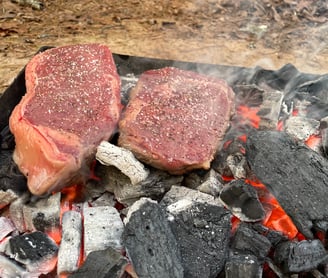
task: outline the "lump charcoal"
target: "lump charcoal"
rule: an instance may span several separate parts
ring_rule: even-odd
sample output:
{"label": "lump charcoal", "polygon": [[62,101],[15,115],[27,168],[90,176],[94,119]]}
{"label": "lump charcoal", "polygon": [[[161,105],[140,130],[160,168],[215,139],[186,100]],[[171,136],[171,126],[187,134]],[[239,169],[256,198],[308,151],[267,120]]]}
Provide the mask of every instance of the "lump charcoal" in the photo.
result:
{"label": "lump charcoal", "polygon": [[186,199],[182,199],[170,205],[166,209],[168,213],[169,224],[173,233],[178,240],[178,244],[181,254],[182,262],[185,277],[195,278],[202,277],[217,277],[224,267],[225,259],[228,254],[228,247],[231,230],[231,215],[223,206],[219,205],[210,204],[203,202],[196,202]]}
{"label": "lump charcoal", "polygon": [[28,233],[10,238],[9,243],[9,248],[6,253],[6,255],[14,257],[16,261],[21,263],[25,265],[28,271],[32,273],[40,273],[46,274],[53,270],[55,266],[57,261],[57,257],[58,247],[54,241],[48,236],[44,233],[37,231],[32,233]]}
{"label": "lump charcoal", "polygon": [[135,185],[145,180],[148,176],[149,172],[142,163],[138,161],[130,150],[116,146],[105,141],[102,141],[98,147],[97,146],[96,159],[102,164],[108,166],[114,166],[120,170],[123,173],[130,178],[132,185]]}
{"label": "lump charcoal", "polygon": [[174,176],[170,175],[166,172],[160,170],[154,169],[150,169],[150,172],[146,180],[136,185],[132,185],[130,179],[123,174],[117,168],[113,167],[108,167],[102,166],[107,169],[102,168],[101,183],[105,186],[108,191],[113,192],[118,201],[123,204],[127,205],[131,205],[137,200],[142,197],[160,198],[174,185],[180,185],[183,179],[183,176]]}
{"label": "lump charcoal", "polygon": [[10,189],[6,190],[0,190],[0,209],[1,209],[12,203],[12,202],[18,198],[19,198],[19,195]]}
{"label": "lump charcoal", "polygon": [[182,186],[172,186],[170,190],[165,194],[160,203],[161,206],[166,207],[178,201],[183,199],[191,201],[200,202],[204,202],[221,206],[221,203],[211,195],[192,189]]}
{"label": "lump charcoal", "polygon": [[224,186],[220,194],[219,198],[224,205],[238,218],[243,221],[254,222],[262,220],[265,216],[265,212],[263,207],[259,199],[255,188],[251,185],[246,183],[242,180],[236,180],[232,181]]}
{"label": "lump charcoal", "polygon": [[61,197],[61,193],[59,192],[42,199],[37,200],[35,203],[31,202],[27,204],[23,207],[24,220],[26,225],[26,229],[29,231],[34,231],[38,230],[43,232],[50,231],[59,227],[60,223],[60,215],[61,209],[60,205]]}
{"label": "lump charcoal", "polygon": [[181,257],[178,245],[177,240],[171,230],[164,211],[157,203],[148,198],[141,198],[132,205],[125,220],[125,229],[123,235],[123,242],[136,273],[140,278],[145,277],[164,278],[171,277],[180,278],[184,277],[183,267],[181,263]]}
{"label": "lump charcoal", "polygon": [[23,209],[26,204],[30,199],[30,194],[29,192],[25,192],[24,194],[12,202],[11,203],[9,209],[9,214],[11,219],[15,225],[19,232],[25,232],[27,231],[24,216]]}
{"label": "lump charcoal", "polygon": [[118,212],[114,207],[106,206],[100,206],[98,207],[84,207],[83,211],[84,221],[84,250],[86,255],[93,251],[103,250],[109,247],[111,247],[118,250],[122,248],[121,239],[122,233],[124,228],[123,223]]}
{"label": "lump charcoal", "polygon": [[58,255],[57,269],[57,273],[60,277],[61,274],[74,272],[78,269],[78,265],[80,256],[82,235],[82,217],[80,213],[75,211],[67,211],[63,214],[62,221],[62,236],[59,248]]}
{"label": "lump charcoal", "polygon": [[248,225],[245,223],[241,223],[238,227],[232,240],[231,244],[231,248],[242,252],[251,253],[260,259],[264,259],[268,254],[272,245],[268,239],[254,230]]}
{"label": "lump charcoal", "polygon": [[284,131],[293,137],[303,142],[307,140],[311,135],[318,134],[319,130],[320,122],[314,119],[312,119],[305,117],[297,116],[293,116],[295,117],[289,117],[285,122]]}
{"label": "lump charcoal", "polygon": [[287,241],[279,244],[276,248],[274,254],[274,258],[275,262],[281,266],[284,272],[291,273],[298,273],[312,270],[316,268],[321,264],[328,264],[328,254],[320,240],[304,240],[299,242]]}
{"label": "lump charcoal", "polygon": [[249,254],[234,254],[230,256],[229,257],[225,265],[225,278],[250,278],[248,277],[257,278],[261,278],[262,276],[262,265],[258,260],[256,256]]}
{"label": "lump charcoal", "polygon": [[15,140],[13,135],[10,131],[9,126],[7,126],[1,130],[0,131],[0,150],[13,150],[15,146]]}
{"label": "lump charcoal", "polygon": [[128,263],[127,259],[118,252],[110,247],[104,250],[96,251],[91,252],[87,257],[85,261],[81,267],[74,273],[68,276],[70,278],[86,278],[93,277],[100,278],[121,277],[125,267]]}
{"label": "lump charcoal", "polygon": [[23,268],[14,261],[0,254],[0,277],[5,278],[21,277],[25,277],[27,278],[31,277],[29,273]]}
{"label": "lump charcoal", "polygon": [[314,238],[311,230],[315,222],[324,220],[328,221],[328,204],[324,192],[328,192],[328,161],[323,157],[306,146],[295,142],[290,136],[283,132],[269,131],[255,131],[249,135],[246,146],[246,157],[253,171],[260,181],[267,186],[270,191],[276,198],[286,213],[289,215],[300,232],[309,238]]}
{"label": "lump charcoal", "polygon": [[14,224],[9,218],[2,216],[0,216],[0,242],[9,234],[15,230],[16,228]]}

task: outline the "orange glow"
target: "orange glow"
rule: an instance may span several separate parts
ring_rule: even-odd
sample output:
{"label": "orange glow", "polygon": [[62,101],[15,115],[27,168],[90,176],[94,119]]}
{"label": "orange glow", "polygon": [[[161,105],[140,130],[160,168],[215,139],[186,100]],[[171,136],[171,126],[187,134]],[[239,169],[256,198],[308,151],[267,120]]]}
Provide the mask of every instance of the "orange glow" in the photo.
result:
{"label": "orange glow", "polygon": [[61,240],[61,235],[62,231],[60,227],[56,228],[54,228],[51,230],[46,232],[47,235],[55,241],[57,245],[60,244]]}
{"label": "orange glow", "polygon": [[318,135],[310,135],[310,136],[305,142],[305,143],[309,148],[314,149],[319,146],[319,145],[321,142],[321,137]]}
{"label": "orange glow", "polygon": [[282,131],[283,129],[284,124],[282,120],[278,121],[278,123],[276,129],[278,131]]}
{"label": "orange glow", "polygon": [[296,109],[295,108],[292,112],[293,117],[294,116],[297,116],[299,113],[300,112]]}
{"label": "orange glow", "polygon": [[259,108],[257,107],[251,107],[240,105],[237,109],[237,113],[241,115],[243,119],[249,120],[250,123],[253,127],[258,128],[259,128],[260,118],[257,114],[259,110]]}
{"label": "orange glow", "polygon": [[243,142],[246,142],[247,138],[246,134],[244,134],[240,136],[239,135],[238,139]]}

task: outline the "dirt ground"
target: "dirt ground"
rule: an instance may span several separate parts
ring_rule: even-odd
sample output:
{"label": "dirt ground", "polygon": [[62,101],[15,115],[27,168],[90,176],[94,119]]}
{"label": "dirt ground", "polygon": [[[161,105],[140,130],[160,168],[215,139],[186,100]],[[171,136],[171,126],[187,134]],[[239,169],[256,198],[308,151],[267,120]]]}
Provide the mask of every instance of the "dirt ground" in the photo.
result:
{"label": "dirt ground", "polygon": [[140,0],[74,0],[68,1],[56,0],[37,2],[40,0],[0,0],[0,93],[6,88],[18,72],[41,46],[48,45],[57,46],[76,43],[99,42],[108,45],[114,53],[172,59],[178,60],[253,67],[257,65],[270,69],[277,69],[288,63],[295,65],[300,71],[314,73],[328,73],[328,4],[326,0],[235,0],[166,0],[162,1]]}

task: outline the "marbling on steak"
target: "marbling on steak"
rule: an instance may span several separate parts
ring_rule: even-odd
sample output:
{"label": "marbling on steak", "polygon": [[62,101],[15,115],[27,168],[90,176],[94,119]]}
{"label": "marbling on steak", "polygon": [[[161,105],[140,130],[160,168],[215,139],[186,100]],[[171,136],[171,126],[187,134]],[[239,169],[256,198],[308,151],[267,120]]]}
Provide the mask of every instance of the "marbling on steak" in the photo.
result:
{"label": "marbling on steak", "polygon": [[26,81],[27,93],[16,107],[10,118],[10,128],[15,137],[16,147],[14,154],[14,159],[23,173],[27,176],[29,190],[36,195],[42,195],[69,185],[73,180],[80,179],[89,172],[86,163],[94,154],[99,143],[103,140],[108,140],[116,129],[121,110],[120,93],[120,81],[112,55],[108,47],[97,44],[85,44],[53,48],[33,57],[26,67]]}
{"label": "marbling on steak", "polygon": [[119,123],[119,145],[131,150],[140,160],[160,169],[166,170],[172,174],[181,174],[193,169],[201,168],[208,169],[212,160],[229,125],[229,120],[234,110],[234,93],[225,81],[213,78],[196,73],[171,67],[155,70],[151,70],[142,74],[136,86],[131,92],[130,99],[122,119]]}

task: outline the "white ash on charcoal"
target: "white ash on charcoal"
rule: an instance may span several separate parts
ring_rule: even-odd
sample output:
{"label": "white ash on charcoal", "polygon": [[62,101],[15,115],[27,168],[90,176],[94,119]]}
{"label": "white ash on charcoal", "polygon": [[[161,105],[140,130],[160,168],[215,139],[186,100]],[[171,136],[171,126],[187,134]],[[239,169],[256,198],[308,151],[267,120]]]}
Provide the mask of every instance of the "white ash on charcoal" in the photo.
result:
{"label": "white ash on charcoal", "polygon": [[211,169],[210,170],[205,172],[205,176],[202,172],[204,171],[195,171],[190,173],[186,175],[183,181],[182,185],[187,187],[193,189],[199,190],[201,192],[212,195],[212,196],[217,197],[223,186],[223,182],[220,176],[215,170]]}
{"label": "white ash on charcoal", "polygon": [[260,106],[263,102],[263,96],[265,92],[263,89],[258,86],[254,84],[238,84],[234,86],[233,85],[233,89],[236,94],[236,101],[237,105],[246,105],[252,107],[256,107]]}
{"label": "white ash on charcoal", "polygon": [[225,273],[225,278],[247,277],[258,278],[262,278],[263,270],[263,266],[261,265],[263,264],[258,261],[257,257],[251,254],[231,254],[227,260],[224,271]]}
{"label": "white ash on charcoal", "polygon": [[122,249],[122,244],[121,239],[124,228],[123,223],[118,212],[115,208],[108,206],[100,206],[98,207],[84,207],[83,211],[84,223],[83,232],[84,230],[84,251],[86,256],[93,251],[103,250],[109,247],[111,247],[118,250]]}
{"label": "white ash on charcoal", "polygon": [[80,213],[75,211],[66,211],[62,217],[62,236],[60,244],[58,253],[57,272],[58,275],[72,273],[78,269],[81,250],[82,240],[82,217]]}
{"label": "white ash on charcoal", "polygon": [[23,206],[23,210],[24,220],[26,227],[26,231],[36,231],[36,230],[44,232],[49,231],[56,229],[60,226],[60,214],[61,208],[60,204],[61,200],[61,193],[59,192],[49,196],[45,198],[40,199],[35,202],[30,202]]}
{"label": "white ash on charcoal", "polygon": [[128,206],[131,205],[141,197],[148,197],[156,199],[161,198],[172,186],[176,185],[180,185],[183,179],[183,176],[174,176],[170,175],[166,172],[151,168],[147,179],[135,185],[132,185],[131,180],[115,167],[103,166],[98,168],[97,175],[101,176],[101,184],[110,192],[114,193],[116,199],[121,203]]}
{"label": "white ash on charcoal", "polygon": [[97,149],[96,158],[101,164],[108,166],[114,166],[120,170],[125,175],[130,178],[132,186],[144,181],[147,177],[150,172],[145,168],[143,164],[137,160],[131,151],[114,145],[106,141],[102,141]]}
{"label": "white ash on charcoal", "polygon": [[82,266],[75,272],[68,277],[73,278],[84,278],[95,277],[100,278],[117,277],[121,277],[124,272],[125,267],[128,263],[127,259],[120,254],[120,252],[109,247],[104,250],[96,251],[91,252],[86,259]]}
{"label": "white ash on charcoal", "polygon": [[25,192],[25,193],[11,203],[9,207],[9,214],[11,219],[20,233],[27,231],[23,210],[24,206],[30,201],[30,197],[31,197],[29,192]]}
{"label": "white ash on charcoal", "polygon": [[152,277],[161,278],[172,277],[179,278],[185,277],[183,267],[181,261],[181,256],[176,237],[172,232],[165,211],[157,202],[147,198],[141,198],[132,205],[125,220],[125,227],[123,235],[123,243],[126,249],[128,256],[131,261],[135,271],[139,277]]}
{"label": "white ash on charcoal", "polygon": [[220,193],[219,198],[222,203],[238,218],[243,221],[250,222],[254,222],[262,220],[265,218],[265,211],[258,197],[256,189],[251,185],[246,183],[242,180],[234,180],[224,186]]}
{"label": "white ash on charcoal", "polygon": [[320,126],[321,128],[320,132],[322,140],[322,152],[325,157],[328,158],[328,116],[323,118],[322,118],[320,122]]}
{"label": "white ash on charcoal", "polygon": [[176,237],[178,246],[180,250],[183,268],[185,277],[216,277],[223,269],[225,264],[225,260],[228,254],[228,247],[231,230],[231,214],[222,205],[216,204],[210,204],[206,202],[197,202],[183,198],[165,208],[168,214],[169,224],[174,235]]}
{"label": "white ash on charcoal", "polygon": [[239,253],[243,253],[252,254],[255,256],[263,263],[270,250],[272,246],[271,242],[263,235],[259,233],[253,229],[248,225],[242,222],[238,226],[238,227],[232,239],[231,243],[231,247],[232,251],[235,251]]}
{"label": "white ash on charcoal", "polygon": [[115,195],[109,192],[104,192],[100,197],[96,199],[91,202],[90,203],[92,207],[105,206],[109,206],[114,207],[116,203],[117,202],[115,198],[116,198]]}
{"label": "white ash on charcoal", "polygon": [[287,134],[283,132],[269,131],[255,131],[249,135],[246,146],[246,156],[251,168],[259,179],[270,191],[275,196],[279,203],[287,214],[293,221],[300,232],[309,239],[314,238],[312,230],[315,226],[317,221],[328,222],[328,204],[324,192],[328,192],[328,162],[324,157],[309,148],[303,144],[297,142]]}
{"label": "white ash on charcoal", "polygon": [[320,240],[304,240],[299,242],[291,241],[287,241],[279,244],[276,248],[274,252],[274,260],[281,268],[285,273],[299,273],[309,271],[315,269],[320,265],[327,264],[328,262],[328,253]]}
{"label": "white ash on charcoal", "polygon": [[311,135],[315,135],[319,134],[319,131],[320,121],[313,119],[301,116],[292,116],[294,117],[289,117],[285,122],[284,128],[285,132],[292,136],[293,137],[298,139],[298,140],[303,142],[307,140]]}
{"label": "white ash on charcoal", "polygon": [[0,242],[8,235],[14,231],[16,230],[16,228],[14,224],[11,220],[12,219],[2,216],[0,216]]}
{"label": "white ash on charcoal", "polygon": [[20,196],[12,190],[10,189],[7,190],[0,190],[0,209],[5,207],[10,204]]}
{"label": "white ash on charcoal", "polygon": [[30,273],[16,262],[13,260],[0,254],[0,277],[5,278],[21,277],[28,278],[32,277]]}
{"label": "white ash on charcoal", "polygon": [[58,246],[56,244],[51,238],[44,233],[37,231],[36,232],[28,233],[22,235],[11,237],[8,242],[5,252],[6,255],[13,258],[18,262],[24,265],[27,270],[32,274],[38,275],[42,274],[46,274],[52,271],[56,265],[57,259]]}

